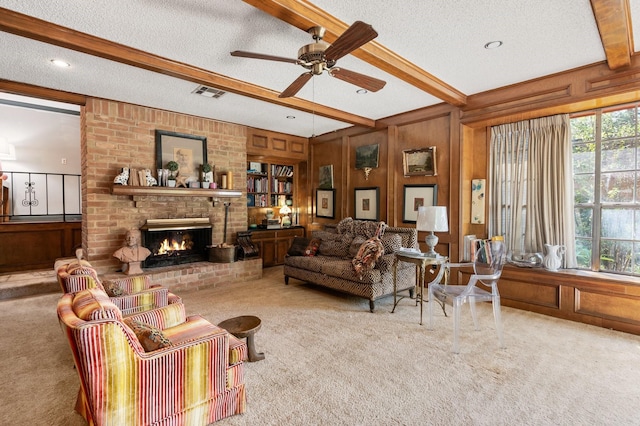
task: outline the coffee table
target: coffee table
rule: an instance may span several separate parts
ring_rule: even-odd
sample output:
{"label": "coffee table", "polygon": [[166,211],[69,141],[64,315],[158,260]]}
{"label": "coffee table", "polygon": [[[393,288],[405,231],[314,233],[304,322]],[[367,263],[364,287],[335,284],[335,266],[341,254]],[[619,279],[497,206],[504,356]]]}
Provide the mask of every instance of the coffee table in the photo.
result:
{"label": "coffee table", "polygon": [[255,334],[261,327],[261,319],[255,316],[239,316],[225,320],[218,324],[218,326],[226,330],[238,338],[246,338],[249,362],[253,362],[265,359],[265,354],[256,352],[254,338]]}

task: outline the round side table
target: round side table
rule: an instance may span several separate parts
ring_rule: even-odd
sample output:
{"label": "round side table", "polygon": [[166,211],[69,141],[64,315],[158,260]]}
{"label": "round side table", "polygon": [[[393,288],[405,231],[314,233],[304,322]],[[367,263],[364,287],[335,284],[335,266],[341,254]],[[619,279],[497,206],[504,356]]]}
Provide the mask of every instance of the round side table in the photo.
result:
{"label": "round side table", "polygon": [[261,319],[255,316],[239,316],[225,320],[218,324],[218,326],[226,330],[238,338],[246,338],[249,362],[253,362],[265,359],[265,354],[256,352],[254,339],[255,333],[261,328]]}

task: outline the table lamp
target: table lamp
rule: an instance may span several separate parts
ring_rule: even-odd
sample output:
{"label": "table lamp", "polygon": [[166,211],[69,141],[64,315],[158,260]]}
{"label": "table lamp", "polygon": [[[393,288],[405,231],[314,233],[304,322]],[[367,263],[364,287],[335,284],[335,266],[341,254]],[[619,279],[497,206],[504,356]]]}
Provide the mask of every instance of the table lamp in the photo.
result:
{"label": "table lamp", "polygon": [[434,249],[438,242],[438,238],[433,232],[444,232],[448,231],[448,222],[446,208],[445,206],[420,206],[418,209],[418,214],[416,227],[417,231],[425,231],[430,232],[425,238],[425,242],[429,249],[426,253],[427,257],[432,257],[434,258],[438,256]]}
{"label": "table lamp", "polygon": [[291,213],[291,209],[287,204],[283,205],[279,211],[279,212],[281,216],[281,225],[286,227],[291,226],[291,219],[289,215]]}

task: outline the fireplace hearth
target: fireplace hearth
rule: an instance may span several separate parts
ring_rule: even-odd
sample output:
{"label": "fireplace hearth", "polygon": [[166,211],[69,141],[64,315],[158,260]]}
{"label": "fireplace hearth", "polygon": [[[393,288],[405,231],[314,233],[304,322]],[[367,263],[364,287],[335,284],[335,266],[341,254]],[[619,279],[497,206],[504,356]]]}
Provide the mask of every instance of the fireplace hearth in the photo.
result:
{"label": "fireplace hearth", "polygon": [[143,268],[153,268],[177,265],[208,260],[207,247],[211,245],[212,237],[212,226],[208,218],[185,218],[181,219],[148,219],[144,226],[140,228],[142,235],[142,244],[152,252],[143,263]]}

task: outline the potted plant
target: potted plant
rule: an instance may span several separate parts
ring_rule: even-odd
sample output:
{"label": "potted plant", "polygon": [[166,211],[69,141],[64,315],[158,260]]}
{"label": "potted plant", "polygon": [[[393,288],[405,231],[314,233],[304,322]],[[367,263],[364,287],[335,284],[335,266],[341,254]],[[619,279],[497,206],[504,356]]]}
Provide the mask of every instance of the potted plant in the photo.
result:
{"label": "potted plant", "polygon": [[169,161],[166,166],[169,171],[170,171],[170,175],[168,177],[167,183],[169,187],[175,187],[176,185],[176,179],[175,172],[179,169],[179,165],[177,162],[173,161]]}
{"label": "potted plant", "polygon": [[210,184],[213,180],[213,170],[214,170],[213,166],[207,163],[206,163],[201,166],[202,172],[202,181],[204,182],[202,186],[204,188],[209,188]]}
{"label": "potted plant", "polygon": [[210,164],[206,163],[204,165],[203,163],[201,167],[202,175],[202,181],[205,182],[210,182],[210,177],[209,173],[212,171],[212,167]]}

